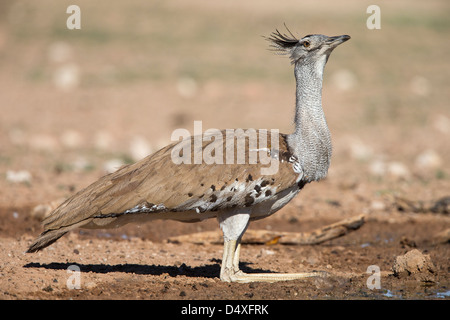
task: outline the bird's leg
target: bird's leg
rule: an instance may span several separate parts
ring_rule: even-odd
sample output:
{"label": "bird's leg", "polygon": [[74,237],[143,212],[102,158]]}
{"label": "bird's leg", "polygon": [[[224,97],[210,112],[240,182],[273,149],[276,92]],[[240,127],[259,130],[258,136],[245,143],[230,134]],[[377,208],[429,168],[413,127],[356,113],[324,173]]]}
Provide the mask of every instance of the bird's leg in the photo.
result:
{"label": "bird's leg", "polygon": [[236,246],[236,240],[231,240],[229,241],[225,241],[224,245],[224,249],[222,262],[220,275],[220,279],[223,281],[229,282],[233,282],[232,276],[239,270],[234,270],[234,263],[233,258]]}
{"label": "bird's leg", "polygon": [[240,240],[242,236],[247,228],[249,223],[250,213],[250,209],[243,209],[239,210],[226,212],[218,216],[219,225],[223,232],[224,236],[224,249],[220,277],[224,281],[230,282],[234,281],[232,277],[239,271],[239,258]]}
{"label": "bird's leg", "polygon": [[285,281],[313,277],[324,276],[324,273],[319,272],[297,273],[245,273],[239,269],[240,239],[238,240],[234,240],[226,241],[224,245],[224,253],[222,263],[220,278],[222,281],[231,282],[247,283],[250,282],[272,282]]}
{"label": "bird's leg", "polygon": [[228,282],[240,282],[244,283],[249,282],[273,282],[291,280],[317,276],[323,276],[323,273],[318,272],[285,274],[269,273],[255,273],[247,274],[239,269],[239,259],[241,244],[241,239],[247,228],[250,216],[249,211],[243,211],[237,212],[231,212],[225,213],[218,217],[219,223],[224,235],[224,249],[220,275],[220,280]]}
{"label": "bird's leg", "polygon": [[234,269],[236,273],[241,272],[239,268],[239,260],[241,245],[241,243],[240,238],[237,242],[237,243],[233,258],[233,271]]}

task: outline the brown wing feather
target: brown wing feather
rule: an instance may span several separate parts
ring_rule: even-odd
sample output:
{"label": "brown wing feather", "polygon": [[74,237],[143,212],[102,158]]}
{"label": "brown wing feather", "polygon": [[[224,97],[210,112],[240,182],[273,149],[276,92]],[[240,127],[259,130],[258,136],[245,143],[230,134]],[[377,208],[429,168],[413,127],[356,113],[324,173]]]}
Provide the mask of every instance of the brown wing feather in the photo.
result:
{"label": "brown wing feather", "polygon": [[[275,175],[261,175],[261,169],[269,165],[259,163],[253,164],[248,164],[248,143],[246,139],[246,164],[232,164],[210,165],[203,162],[199,164],[176,164],[172,161],[171,154],[177,143],[172,144],[134,164],[126,166],[111,174],[105,176],[79,192],[66,201],[44,220],[45,231],[74,225],[79,226],[82,221],[90,222],[93,218],[108,217],[122,214],[135,208],[146,208],[147,212],[179,212],[196,209],[200,212],[221,210],[237,206],[248,206],[259,201],[263,201],[264,197],[256,197],[261,184],[265,187],[270,185],[273,190],[281,191],[294,185],[298,176],[294,172],[289,161],[290,151],[287,145],[285,135],[280,135],[278,171]],[[260,184],[251,200],[248,194],[256,188],[256,183]],[[203,140],[203,151],[212,142]],[[194,147],[193,138],[191,138],[191,152]],[[223,130],[223,141],[227,138]],[[270,142],[270,131],[266,139]],[[191,161],[195,160],[192,151]],[[225,160],[225,142],[223,152]],[[140,209],[134,209],[138,214]]]}

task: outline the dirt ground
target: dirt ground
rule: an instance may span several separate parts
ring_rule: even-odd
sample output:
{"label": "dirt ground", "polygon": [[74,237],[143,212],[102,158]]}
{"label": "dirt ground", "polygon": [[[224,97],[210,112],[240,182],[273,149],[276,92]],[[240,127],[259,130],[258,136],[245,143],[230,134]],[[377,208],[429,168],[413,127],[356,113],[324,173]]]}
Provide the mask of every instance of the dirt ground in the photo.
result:
{"label": "dirt ground", "polygon": [[[311,2],[286,1],[282,6],[268,1],[207,4],[201,1],[151,3],[136,0],[127,2],[113,1],[108,6],[86,1],[77,1],[83,13],[82,30],[66,30],[66,3],[56,6],[48,1],[3,1],[0,19],[0,260],[0,299],[155,299],[196,300],[411,299],[450,299],[449,201],[441,200],[450,195],[450,148],[449,43],[440,41],[449,33],[448,1],[429,1],[425,4],[400,1],[382,6],[382,30],[368,30],[366,25],[368,1],[349,1],[342,7],[329,0],[316,5]],[[353,38],[332,53],[325,71],[323,103],[333,140],[333,157],[328,179],[305,186],[300,195],[275,215],[249,225],[254,230],[305,232],[360,214],[366,214],[365,225],[346,236],[317,245],[243,244],[240,267],[246,272],[280,272],[325,271],[327,276],[279,283],[230,284],[219,281],[222,244],[170,243],[169,237],[219,229],[216,221],[187,224],[171,221],[158,221],[140,225],[129,225],[113,230],[76,230],[41,252],[26,255],[27,246],[42,230],[36,207],[67,197],[123,164],[132,162],[168,143],[172,132],[179,127],[193,131],[193,120],[202,120],[203,128],[278,128],[282,133],[291,131],[295,89],[290,62],[270,53],[262,37],[285,23],[297,34],[322,33],[331,35],[350,34]],[[434,268],[395,276],[392,268],[397,257],[415,249],[428,256]],[[380,272],[380,288],[370,289],[371,278],[374,265]],[[71,286],[74,266],[80,269],[78,290]]]}

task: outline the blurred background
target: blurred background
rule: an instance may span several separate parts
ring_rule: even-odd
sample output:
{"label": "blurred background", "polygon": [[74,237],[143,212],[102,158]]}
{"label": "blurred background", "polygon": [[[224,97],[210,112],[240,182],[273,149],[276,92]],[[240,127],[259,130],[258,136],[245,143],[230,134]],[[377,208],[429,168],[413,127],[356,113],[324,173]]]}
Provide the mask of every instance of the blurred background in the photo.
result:
{"label": "blurred background", "polygon": [[[329,179],[337,184],[336,195],[345,187],[364,193],[367,198],[382,194],[400,194],[425,200],[447,195],[450,185],[450,121],[449,60],[450,2],[446,0],[414,1],[282,1],[166,1],[120,0],[98,1],[1,0],[0,9],[0,207],[22,207],[66,197],[121,165],[138,160],[167,144],[174,129],[185,128],[193,132],[193,120],[203,120],[203,128],[276,128],[283,132],[291,132],[295,97],[295,83],[292,67],[287,58],[272,54],[264,38],[277,28],[284,33],[284,22],[298,38],[313,33],[332,35],[350,34],[352,39],[334,51],[326,66],[323,93],[323,103],[334,144],[334,152]],[[81,8],[81,30],[68,30],[66,8],[73,3]],[[370,4],[378,4],[381,10],[381,30],[368,30],[366,23],[370,15],[366,10]]]}

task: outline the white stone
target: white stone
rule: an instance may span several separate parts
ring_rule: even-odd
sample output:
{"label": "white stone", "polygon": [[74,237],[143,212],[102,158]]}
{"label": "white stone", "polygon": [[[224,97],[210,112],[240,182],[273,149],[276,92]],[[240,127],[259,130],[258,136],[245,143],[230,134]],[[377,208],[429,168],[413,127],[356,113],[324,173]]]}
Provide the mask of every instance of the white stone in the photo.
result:
{"label": "white stone", "polygon": [[80,80],[80,71],[78,66],[72,63],[68,63],[61,66],[56,69],[53,75],[53,82],[56,87],[64,91],[69,91],[79,86]]}
{"label": "white stone", "polygon": [[382,176],[386,174],[386,165],[383,160],[376,159],[371,162],[369,166],[369,173],[375,176]]}
{"label": "white stone", "polygon": [[106,150],[110,148],[112,146],[113,142],[114,141],[112,136],[109,132],[105,131],[99,131],[95,134],[94,139],[94,141],[95,147],[102,150]]}
{"label": "white stone", "polygon": [[81,134],[77,131],[73,130],[67,130],[62,133],[61,138],[61,144],[68,148],[75,148],[80,147],[83,143],[83,138]]}
{"label": "white stone", "polygon": [[388,173],[392,176],[396,178],[407,178],[410,176],[410,172],[406,165],[400,162],[395,161],[393,162],[389,162],[387,168]]}
{"label": "white stone", "polygon": [[46,151],[54,151],[59,145],[58,140],[51,135],[45,134],[35,134],[30,137],[29,142],[29,146],[34,149]]}
{"label": "white stone", "polygon": [[415,165],[418,169],[423,170],[437,169],[438,168],[442,166],[443,162],[443,161],[439,154],[435,151],[431,149],[429,149],[418,155],[415,161]]}
{"label": "white stone", "polygon": [[10,182],[17,183],[27,183],[31,182],[32,177],[30,172],[29,172],[25,170],[14,171],[12,170],[8,170],[6,173],[6,180]]}
{"label": "white stone", "polygon": [[149,155],[152,153],[152,149],[150,144],[148,143],[146,139],[140,136],[135,136],[132,140],[130,144],[130,153],[132,158],[136,161],[140,160]]}
{"label": "white stone", "polygon": [[107,173],[112,173],[116,171],[125,164],[123,160],[119,159],[113,159],[106,161],[103,166],[104,171]]}

